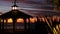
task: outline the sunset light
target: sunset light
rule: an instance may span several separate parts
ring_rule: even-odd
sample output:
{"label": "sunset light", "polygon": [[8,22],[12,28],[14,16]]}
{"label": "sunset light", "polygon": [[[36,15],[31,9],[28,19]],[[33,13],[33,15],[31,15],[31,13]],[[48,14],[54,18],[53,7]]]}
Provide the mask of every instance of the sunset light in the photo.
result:
{"label": "sunset light", "polygon": [[60,34],[60,0],[0,0],[0,33],[4,34],[2,33],[7,34],[5,33],[10,33],[13,34],[11,33],[15,34],[13,33],[26,34]]}

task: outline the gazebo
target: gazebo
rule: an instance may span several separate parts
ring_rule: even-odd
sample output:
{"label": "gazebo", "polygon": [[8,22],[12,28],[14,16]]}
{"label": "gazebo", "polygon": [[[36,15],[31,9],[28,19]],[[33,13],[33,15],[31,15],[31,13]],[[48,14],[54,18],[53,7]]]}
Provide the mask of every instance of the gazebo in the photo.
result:
{"label": "gazebo", "polygon": [[[4,30],[8,31],[10,29],[8,27],[12,27],[11,31],[12,30],[13,31],[17,30],[15,29],[19,27],[15,27],[17,26],[18,23],[18,25],[23,24],[24,24],[24,27],[22,27],[26,32],[27,27],[26,26],[27,22],[29,26],[30,20],[30,18],[34,18],[30,15],[26,14],[25,13],[18,10],[18,6],[16,4],[16,0],[14,1],[14,5],[12,6],[12,10],[6,13],[1,15],[0,18],[0,22],[2,29],[0,30],[4,31]],[[11,25],[12,26],[10,26],[10,25]]]}

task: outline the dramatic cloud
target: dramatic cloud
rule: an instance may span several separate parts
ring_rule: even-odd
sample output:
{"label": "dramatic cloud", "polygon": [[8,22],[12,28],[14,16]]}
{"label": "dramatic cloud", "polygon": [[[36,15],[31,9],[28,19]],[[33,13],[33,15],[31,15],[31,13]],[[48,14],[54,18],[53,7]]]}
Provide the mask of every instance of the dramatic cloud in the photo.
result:
{"label": "dramatic cloud", "polygon": [[[35,16],[46,15],[50,15],[48,14],[52,15],[57,14],[58,16],[60,12],[56,11],[53,10],[53,6],[54,7],[52,4],[48,4],[47,0],[17,0],[17,5],[19,6],[19,10],[26,13],[31,15],[31,14]],[[11,9],[12,4],[13,6],[13,1],[15,0],[0,0],[0,12],[4,13],[10,11]]]}

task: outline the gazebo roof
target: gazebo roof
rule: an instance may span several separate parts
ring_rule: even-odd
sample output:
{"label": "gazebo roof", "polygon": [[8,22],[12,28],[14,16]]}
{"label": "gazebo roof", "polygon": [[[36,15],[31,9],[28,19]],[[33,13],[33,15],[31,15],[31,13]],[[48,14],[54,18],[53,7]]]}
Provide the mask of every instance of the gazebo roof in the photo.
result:
{"label": "gazebo roof", "polygon": [[18,6],[16,4],[16,0],[14,0],[14,5],[12,6],[12,10],[0,16],[0,18],[29,18],[33,16],[26,14],[25,13],[18,10]]}
{"label": "gazebo roof", "polygon": [[[33,16],[26,14],[25,13],[18,10],[12,10],[6,13],[1,15],[1,18],[29,18]],[[15,11],[17,12],[14,12]]]}

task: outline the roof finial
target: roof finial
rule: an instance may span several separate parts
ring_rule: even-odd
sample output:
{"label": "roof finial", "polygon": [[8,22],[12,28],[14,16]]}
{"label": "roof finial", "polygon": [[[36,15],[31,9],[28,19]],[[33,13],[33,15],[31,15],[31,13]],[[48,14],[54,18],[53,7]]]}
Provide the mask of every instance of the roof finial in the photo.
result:
{"label": "roof finial", "polygon": [[12,7],[13,10],[18,10],[18,6],[16,5],[16,1],[18,0],[14,0],[13,4],[14,2],[14,5]]}

